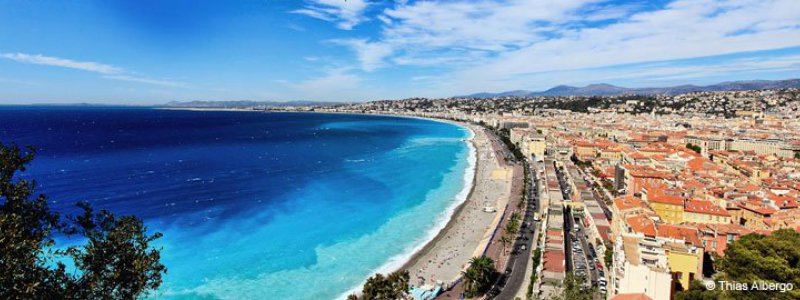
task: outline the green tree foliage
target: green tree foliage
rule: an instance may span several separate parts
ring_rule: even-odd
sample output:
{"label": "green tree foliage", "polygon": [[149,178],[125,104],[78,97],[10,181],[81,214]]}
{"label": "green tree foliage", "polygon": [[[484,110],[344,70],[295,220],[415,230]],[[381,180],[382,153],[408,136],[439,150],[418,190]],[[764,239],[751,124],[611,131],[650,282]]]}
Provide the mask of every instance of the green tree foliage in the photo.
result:
{"label": "green tree foliage", "polygon": [[674,300],[713,300],[721,298],[720,292],[713,290],[709,290],[705,287],[703,283],[697,280],[695,280],[690,283],[690,286],[688,290],[677,292],[675,293]]}
{"label": "green tree foliage", "polygon": [[689,290],[675,294],[683,299],[708,299],[712,298],[727,299],[800,299],[800,245],[800,233],[790,229],[781,229],[773,232],[769,235],[752,234],[746,235],[728,245],[725,251],[725,256],[719,261],[718,266],[721,273],[716,276],[715,281],[725,281],[752,284],[753,282],[784,283],[793,284],[794,290],[783,293],[772,291],[728,291],[709,291],[700,285],[691,284]]}
{"label": "green tree foliage", "polygon": [[524,153],[523,155],[521,151],[510,139],[510,129],[503,128],[495,132],[500,139],[505,145],[512,154],[517,161],[523,161],[525,158]]}
{"label": "green tree foliage", "polygon": [[503,235],[499,240],[503,246],[504,253],[505,251],[507,246],[511,244],[513,240],[512,239],[507,236],[509,235]]}
{"label": "green tree foliage", "polygon": [[701,153],[702,152],[702,148],[698,146],[688,143],[686,144],[686,148],[690,149],[697,153]]}
{"label": "green tree foliage", "polygon": [[512,237],[519,232],[519,230],[521,223],[521,219],[519,214],[515,212],[510,215],[509,220],[509,221],[504,228],[505,233],[510,236]]}
{"label": "green tree foliage", "polygon": [[409,285],[410,279],[408,271],[404,270],[402,271],[396,271],[385,276],[379,273],[369,278],[362,288],[362,294],[360,297],[355,295],[349,295],[347,300],[389,300],[404,299],[409,289]]}
{"label": "green tree foliage", "polygon": [[519,221],[517,220],[511,219],[506,225],[505,230],[508,234],[512,236],[519,232]]}
{"label": "green tree foliage", "polygon": [[584,288],[583,284],[583,278],[575,275],[571,272],[568,272],[564,280],[564,293],[565,299],[576,300],[590,300],[595,299],[597,292],[596,288],[593,287],[589,288]]}
{"label": "green tree foliage", "polygon": [[593,287],[584,288],[583,282],[583,278],[575,275],[571,272],[567,272],[562,284],[562,293],[553,293],[550,298],[552,300],[559,300],[563,299],[568,300],[592,300],[596,298],[598,294],[597,289]]}
{"label": "green tree foliage", "polygon": [[491,286],[492,280],[496,277],[497,273],[492,259],[488,257],[474,257],[469,261],[469,266],[462,274],[464,280],[465,292],[466,296],[471,297],[475,297],[484,294]]}
{"label": "green tree foliage", "polygon": [[537,280],[537,273],[536,271],[540,263],[541,257],[541,248],[537,248],[533,250],[532,257],[532,266],[533,272],[531,273],[530,280],[526,294],[526,297],[530,300],[533,295],[533,289],[534,285]]}
{"label": "green tree foliage", "polygon": [[[36,151],[32,148],[22,149],[16,146],[6,146],[0,143],[0,299],[137,299],[159,288],[166,269],[160,262],[160,251],[149,246],[161,234],[147,235],[145,225],[134,216],[117,217],[105,210],[95,213],[87,202],[77,204],[83,213],[75,217],[68,217],[64,222],[58,213],[50,211],[44,195],[34,196],[36,182],[17,178],[34,158]],[[83,246],[57,247],[53,234],[62,234],[66,236],[78,236],[77,240],[86,242]],[[67,268],[66,262],[74,267]]]}

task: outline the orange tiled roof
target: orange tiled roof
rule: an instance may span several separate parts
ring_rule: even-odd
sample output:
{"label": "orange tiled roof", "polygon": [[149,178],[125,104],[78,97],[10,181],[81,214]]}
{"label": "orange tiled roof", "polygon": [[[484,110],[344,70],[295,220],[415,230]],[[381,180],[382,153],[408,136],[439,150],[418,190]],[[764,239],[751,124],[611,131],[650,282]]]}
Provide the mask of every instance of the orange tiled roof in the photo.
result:
{"label": "orange tiled roof", "polygon": [[773,201],[778,208],[785,209],[796,208],[800,207],[800,203],[798,203],[798,199],[797,199],[790,197],[784,196],[772,195],[768,198]]}
{"label": "orange tiled roof", "polygon": [[685,202],[684,206],[684,210],[688,212],[707,214],[722,216],[731,216],[725,209],[718,206],[708,201],[700,200],[691,200]]}
{"label": "orange tiled roof", "polygon": [[643,200],[633,196],[628,196],[624,197],[620,197],[613,200],[614,205],[619,211],[624,210],[632,208],[639,208],[644,207],[645,204]]}
{"label": "orange tiled roof", "polygon": [[543,270],[547,271],[560,273],[565,271],[565,256],[563,251],[558,250],[546,249],[543,256]]}
{"label": "orange tiled roof", "polygon": [[715,163],[708,159],[700,157],[687,161],[687,166],[690,170],[695,171],[715,171],[720,169]]}
{"label": "orange tiled roof", "polygon": [[627,294],[620,294],[613,296],[615,297],[610,298],[610,300],[651,300],[653,299],[643,293],[629,293]]}
{"label": "orange tiled roof", "polygon": [[714,231],[718,234],[723,235],[730,233],[738,235],[745,235],[753,232],[752,230],[740,225],[734,224],[697,224],[698,228],[703,229],[709,229]]}
{"label": "orange tiled roof", "polygon": [[661,203],[666,204],[683,206],[684,204],[684,197],[674,196],[662,194],[658,194],[653,196],[648,199],[649,202]]}
{"label": "orange tiled roof", "polygon": [[683,226],[666,224],[657,224],[657,237],[663,237],[683,240],[696,246],[703,244],[700,240],[697,228],[687,226]]}
{"label": "orange tiled roof", "polygon": [[763,205],[757,201],[747,201],[745,202],[736,204],[740,207],[740,208],[748,210],[764,215],[772,214],[778,211],[777,209]]}
{"label": "orange tiled roof", "polygon": [[644,214],[633,216],[626,219],[626,223],[634,232],[638,232],[643,234],[647,236],[656,236],[655,222]]}

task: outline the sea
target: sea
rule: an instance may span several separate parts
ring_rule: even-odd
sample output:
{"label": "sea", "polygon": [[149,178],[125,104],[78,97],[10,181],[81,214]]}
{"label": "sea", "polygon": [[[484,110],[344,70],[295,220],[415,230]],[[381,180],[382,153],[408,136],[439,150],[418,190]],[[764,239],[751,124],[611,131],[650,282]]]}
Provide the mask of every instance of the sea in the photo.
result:
{"label": "sea", "polygon": [[[88,201],[97,209],[106,209],[117,215],[136,215],[144,220],[149,232],[161,232],[164,236],[156,242],[167,270],[162,286],[148,297],[159,299],[338,299],[354,291],[373,273],[394,271],[444,227],[456,207],[467,198],[475,169],[475,151],[467,140],[472,136],[468,129],[453,124],[414,118],[345,114],[167,110],[146,108],[76,106],[0,106],[0,143],[37,147],[39,153],[21,178],[37,180],[37,192],[46,194],[51,208],[64,214],[76,214],[75,201]],[[61,245],[79,242],[62,237]]]}

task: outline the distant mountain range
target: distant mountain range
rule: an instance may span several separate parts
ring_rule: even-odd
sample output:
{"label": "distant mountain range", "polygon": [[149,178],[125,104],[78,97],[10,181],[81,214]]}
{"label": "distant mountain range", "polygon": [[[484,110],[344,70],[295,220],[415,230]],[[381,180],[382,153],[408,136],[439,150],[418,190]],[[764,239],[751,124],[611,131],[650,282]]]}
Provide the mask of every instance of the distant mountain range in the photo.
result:
{"label": "distant mountain range", "polygon": [[331,106],[343,103],[333,102],[299,101],[276,102],[274,101],[258,101],[243,100],[239,101],[172,101],[162,105],[162,107],[175,108],[239,108],[262,107],[276,107],[299,106]]}
{"label": "distant mountain range", "polygon": [[708,86],[686,85],[667,87],[637,88],[628,88],[616,86],[608,84],[593,84],[582,87],[578,87],[562,85],[543,91],[516,90],[497,93],[479,93],[457,97],[472,98],[481,98],[504,97],[512,96],[521,97],[554,96],[604,96],[629,95],[637,94],[640,95],[654,95],[658,94],[673,95],[698,91],[735,91],[790,88],[800,88],[800,79],[790,79],[786,80],[762,80],[736,81],[724,82]]}

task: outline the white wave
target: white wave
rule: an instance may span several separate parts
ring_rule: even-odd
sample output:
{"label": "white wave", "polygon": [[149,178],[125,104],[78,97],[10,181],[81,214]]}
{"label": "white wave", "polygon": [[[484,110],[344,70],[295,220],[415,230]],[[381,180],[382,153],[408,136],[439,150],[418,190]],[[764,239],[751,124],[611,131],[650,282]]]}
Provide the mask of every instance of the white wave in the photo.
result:
{"label": "white wave", "polygon": [[424,236],[413,243],[399,254],[388,259],[386,263],[374,270],[357,285],[341,295],[336,299],[346,299],[348,295],[355,293],[360,293],[363,283],[370,277],[376,273],[388,273],[393,272],[399,269],[439,234],[440,231],[444,229],[452,217],[457,207],[466,201],[472,188],[474,178],[477,166],[477,151],[471,141],[474,137],[475,133],[467,127],[458,125],[467,130],[469,135],[465,140],[469,150],[467,161],[468,165],[463,176],[463,181],[464,185],[460,192],[456,195],[454,201],[437,218],[434,226],[428,230]]}

